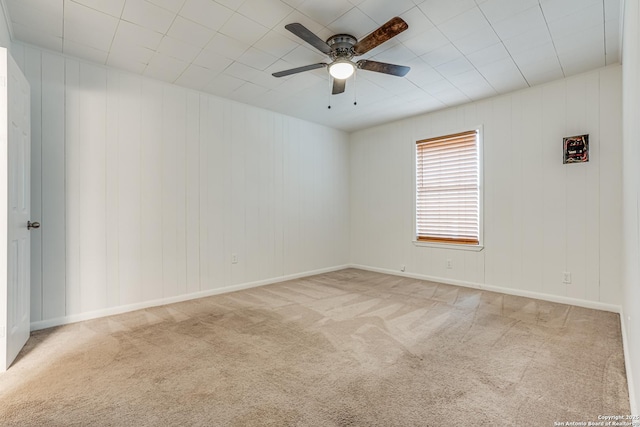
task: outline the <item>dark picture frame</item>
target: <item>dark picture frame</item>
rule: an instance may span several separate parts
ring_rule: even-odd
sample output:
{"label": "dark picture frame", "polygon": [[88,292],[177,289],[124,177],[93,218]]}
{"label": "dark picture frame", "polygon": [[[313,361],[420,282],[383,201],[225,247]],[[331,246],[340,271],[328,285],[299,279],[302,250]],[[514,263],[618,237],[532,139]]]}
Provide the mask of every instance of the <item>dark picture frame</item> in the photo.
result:
{"label": "dark picture frame", "polygon": [[580,163],[589,162],[589,134],[583,134],[585,135],[580,135],[563,138],[563,164]]}

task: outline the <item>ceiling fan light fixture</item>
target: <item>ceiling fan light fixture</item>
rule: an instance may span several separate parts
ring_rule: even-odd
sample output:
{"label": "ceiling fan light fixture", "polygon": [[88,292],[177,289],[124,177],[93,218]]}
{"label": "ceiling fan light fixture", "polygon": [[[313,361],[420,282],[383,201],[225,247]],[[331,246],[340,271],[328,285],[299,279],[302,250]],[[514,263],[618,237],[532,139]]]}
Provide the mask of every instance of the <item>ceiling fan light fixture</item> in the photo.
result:
{"label": "ceiling fan light fixture", "polygon": [[332,77],[339,80],[346,79],[352,76],[355,71],[355,66],[351,61],[346,60],[344,61],[336,61],[329,65],[329,72]]}

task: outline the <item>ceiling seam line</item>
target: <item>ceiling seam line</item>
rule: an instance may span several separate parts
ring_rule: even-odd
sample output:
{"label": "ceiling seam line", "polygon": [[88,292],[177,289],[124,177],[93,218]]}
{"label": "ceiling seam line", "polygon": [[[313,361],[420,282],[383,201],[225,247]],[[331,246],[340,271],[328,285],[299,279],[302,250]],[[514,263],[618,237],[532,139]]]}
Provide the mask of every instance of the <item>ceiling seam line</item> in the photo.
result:
{"label": "ceiling seam line", "polygon": [[[500,37],[491,23],[480,6],[477,0],[475,0],[476,4],[478,7],[478,9],[482,15],[489,25],[489,26],[500,42],[500,43],[508,53],[509,51]],[[496,88],[491,84],[478,68],[475,64],[470,61],[469,61],[475,70],[481,75],[484,80],[496,93],[496,94],[500,94]],[[468,55],[464,55],[465,59]],[[472,52],[470,53],[474,53],[476,52]],[[508,55],[511,56],[511,54]],[[513,60],[513,58],[510,59]],[[520,71],[520,69],[517,70]],[[522,74],[522,72],[519,73]],[[528,81],[527,84],[529,83]]]}
{"label": "ceiling seam line", "polygon": [[554,49],[555,54],[562,72],[563,78],[566,77],[565,71],[561,61],[560,60],[555,42],[551,34],[551,33],[547,19],[541,4],[539,0],[538,0],[538,4],[540,8],[544,21],[550,36],[551,42]]}

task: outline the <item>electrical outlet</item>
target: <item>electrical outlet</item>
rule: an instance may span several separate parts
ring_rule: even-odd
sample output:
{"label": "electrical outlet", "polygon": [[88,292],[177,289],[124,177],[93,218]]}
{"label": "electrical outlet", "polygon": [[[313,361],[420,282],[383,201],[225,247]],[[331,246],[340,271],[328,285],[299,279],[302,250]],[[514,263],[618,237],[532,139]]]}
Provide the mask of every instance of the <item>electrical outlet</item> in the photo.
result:
{"label": "electrical outlet", "polygon": [[571,273],[569,272],[563,272],[563,283],[566,284],[570,284],[572,281],[571,277]]}
{"label": "electrical outlet", "polygon": [[453,269],[453,264],[451,259],[446,259],[446,264],[445,262],[446,269]]}
{"label": "electrical outlet", "polygon": [[238,262],[238,255],[234,253],[233,255],[232,253],[231,260],[232,264],[237,264]]}

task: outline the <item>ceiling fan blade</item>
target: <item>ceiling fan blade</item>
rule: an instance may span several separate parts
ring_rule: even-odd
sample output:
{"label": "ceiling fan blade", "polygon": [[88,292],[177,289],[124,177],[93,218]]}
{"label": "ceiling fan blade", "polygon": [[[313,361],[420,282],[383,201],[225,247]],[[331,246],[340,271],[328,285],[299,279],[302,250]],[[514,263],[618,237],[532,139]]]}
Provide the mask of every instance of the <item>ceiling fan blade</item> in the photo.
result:
{"label": "ceiling fan blade", "polygon": [[346,79],[335,79],[334,77],[333,82],[332,95],[343,93],[345,90],[346,83]]}
{"label": "ceiling fan blade", "polygon": [[382,73],[396,76],[403,77],[410,71],[410,67],[368,60],[361,60],[357,62],[357,67],[360,69]]}
{"label": "ceiling fan blade", "polygon": [[298,73],[312,70],[326,67],[328,65],[325,63],[316,63],[318,64],[313,64],[277,72],[271,74],[275,77],[282,77]]}
{"label": "ceiling fan blade", "polygon": [[374,31],[361,40],[353,46],[356,57],[363,54],[394,37],[409,28],[408,25],[401,17],[395,17],[390,20]]}
{"label": "ceiling fan blade", "polygon": [[325,54],[329,54],[331,51],[331,47],[324,41],[300,23],[292,23],[285,25],[285,28],[317,49]]}

